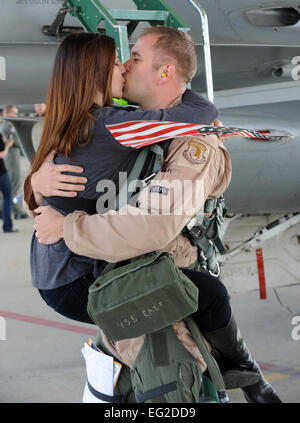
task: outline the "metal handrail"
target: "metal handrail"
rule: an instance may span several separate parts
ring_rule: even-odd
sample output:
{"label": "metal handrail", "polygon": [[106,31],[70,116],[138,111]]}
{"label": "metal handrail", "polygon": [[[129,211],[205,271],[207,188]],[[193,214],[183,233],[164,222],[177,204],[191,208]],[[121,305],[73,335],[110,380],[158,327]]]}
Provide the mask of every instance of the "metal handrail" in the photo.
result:
{"label": "metal handrail", "polygon": [[201,33],[203,45],[204,57],[205,74],[206,82],[207,93],[209,101],[214,102],[214,93],[213,84],[212,67],[211,60],[210,45],[209,34],[207,14],[203,8],[197,0],[188,0],[196,9],[199,12],[201,20]]}

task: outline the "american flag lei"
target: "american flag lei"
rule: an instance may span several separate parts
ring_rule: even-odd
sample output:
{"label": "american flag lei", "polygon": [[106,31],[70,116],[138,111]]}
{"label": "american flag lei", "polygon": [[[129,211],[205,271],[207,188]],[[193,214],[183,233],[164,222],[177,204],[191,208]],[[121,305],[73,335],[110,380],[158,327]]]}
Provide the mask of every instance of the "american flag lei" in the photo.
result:
{"label": "american flag lei", "polygon": [[217,135],[234,135],[253,139],[254,140],[270,141],[273,142],[283,140],[294,137],[287,135],[271,135],[257,131],[247,129],[231,127],[203,125],[185,123],[162,121],[151,121],[132,121],[109,125],[106,125],[106,128],[117,141],[124,146],[135,148],[140,148],[166,140],[178,137],[190,136]]}

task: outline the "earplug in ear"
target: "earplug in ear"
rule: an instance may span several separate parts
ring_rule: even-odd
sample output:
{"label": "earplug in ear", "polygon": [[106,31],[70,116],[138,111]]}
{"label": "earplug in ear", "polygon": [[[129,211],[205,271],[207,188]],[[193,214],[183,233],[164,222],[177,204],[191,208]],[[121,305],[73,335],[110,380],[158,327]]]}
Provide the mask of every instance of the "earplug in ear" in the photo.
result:
{"label": "earplug in ear", "polygon": [[163,78],[168,76],[167,75],[166,72],[162,72],[164,73],[160,76]]}

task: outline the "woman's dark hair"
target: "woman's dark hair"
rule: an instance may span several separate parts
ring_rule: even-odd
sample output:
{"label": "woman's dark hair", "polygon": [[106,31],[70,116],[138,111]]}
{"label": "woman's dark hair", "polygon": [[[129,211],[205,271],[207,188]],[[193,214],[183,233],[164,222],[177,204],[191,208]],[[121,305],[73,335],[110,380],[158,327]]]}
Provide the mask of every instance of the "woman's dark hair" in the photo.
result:
{"label": "woman's dark hair", "polygon": [[95,118],[94,113],[96,107],[95,102],[98,93],[102,94],[103,106],[108,106],[112,104],[112,93],[111,89],[116,49],[115,41],[109,36],[91,33],[71,33],[61,42],[56,55],[48,90],[47,103],[41,140],[37,151],[32,161],[31,174],[38,170],[49,153],[54,149],[68,157],[74,145],[86,145],[90,140]]}

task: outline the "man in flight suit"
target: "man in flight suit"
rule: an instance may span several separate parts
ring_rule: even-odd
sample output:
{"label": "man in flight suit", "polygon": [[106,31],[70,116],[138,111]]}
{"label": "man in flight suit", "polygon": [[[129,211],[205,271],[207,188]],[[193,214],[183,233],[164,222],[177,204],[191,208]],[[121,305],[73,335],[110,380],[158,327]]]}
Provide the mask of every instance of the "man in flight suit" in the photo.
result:
{"label": "man in flight suit", "polygon": [[[64,196],[71,196],[69,190],[75,191],[72,186],[63,183],[64,177],[60,172],[71,170],[61,166],[56,170],[50,159],[32,176],[31,180],[34,196],[29,196],[28,179],[25,185],[25,198],[30,209],[39,214],[35,219],[36,235],[41,243],[51,244],[63,238],[70,249],[78,254],[111,262],[115,262],[138,256],[154,250],[167,250],[173,254],[176,264],[181,267],[188,267],[197,260],[197,248],[191,245],[189,240],[180,233],[188,222],[203,206],[206,199],[219,197],[228,187],[231,176],[231,161],[224,145],[215,135],[208,136],[175,138],[170,144],[163,168],[143,190],[138,201],[138,207],[129,204],[122,207],[118,212],[110,211],[102,215],[88,215],[83,212],[77,211],[65,217],[50,207],[35,208],[44,196],[59,195],[61,189],[65,190]],[[188,65],[182,64],[181,57],[175,54],[170,46],[170,38],[175,30],[170,28],[164,29],[154,27],[143,33],[131,51],[131,57],[125,65],[127,70],[124,97],[139,104],[144,109],[154,109],[171,107],[177,81],[188,83],[195,71],[187,71]],[[220,355],[239,370],[243,368],[258,375],[258,383],[242,388],[248,402],[281,402],[272,387],[264,378],[257,364],[253,359],[241,336],[232,315],[226,327],[204,334],[206,338]],[[163,83],[155,84],[152,73],[161,68],[161,76]],[[80,177],[69,177],[64,182],[82,183]],[[114,352],[116,356],[125,343],[116,343]],[[184,188],[183,195],[178,195],[177,182]],[[191,54],[195,55],[194,48]]]}

